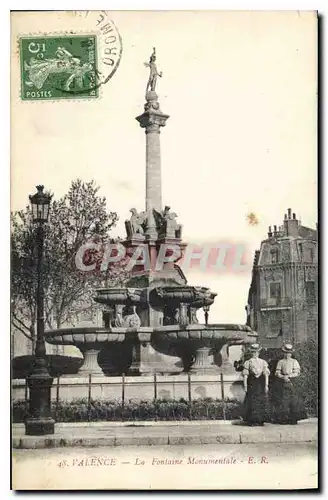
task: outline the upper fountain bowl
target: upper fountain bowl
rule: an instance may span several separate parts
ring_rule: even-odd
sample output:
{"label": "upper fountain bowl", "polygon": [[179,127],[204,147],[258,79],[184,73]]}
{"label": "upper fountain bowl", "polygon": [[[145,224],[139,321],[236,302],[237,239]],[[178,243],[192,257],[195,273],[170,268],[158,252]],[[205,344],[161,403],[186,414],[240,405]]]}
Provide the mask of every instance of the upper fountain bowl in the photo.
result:
{"label": "upper fountain bowl", "polygon": [[93,299],[98,303],[109,305],[119,304],[122,305],[136,305],[143,301],[143,290],[139,288],[104,288],[102,289],[97,289],[96,292],[97,296]]}
{"label": "upper fountain bowl", "polygon": [[154,288],[151,293],[151,298],[152,302],[161,304],[164,303],[178,306],[182,303],[189,304],[193,307],[198,308],[212,305],[217,294],[205,287],[190,286],[186,285],[184,286],[162,286]]}

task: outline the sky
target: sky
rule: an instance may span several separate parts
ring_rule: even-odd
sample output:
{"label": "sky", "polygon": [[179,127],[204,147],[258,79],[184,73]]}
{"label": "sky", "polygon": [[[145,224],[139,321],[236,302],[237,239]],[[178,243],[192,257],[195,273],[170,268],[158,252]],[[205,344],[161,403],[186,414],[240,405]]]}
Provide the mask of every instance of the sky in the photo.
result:
{"label": "sky", "polygon": [[[239,242],[247,247],[250,258],[266,236],[269,225],[281,224],[287,208],[292,208],[305,226],[314,227],[317,220],[317,116],[316,111],[317,71],[317,31],[316,16],[313,12],[227,11],[151,11],[114,11],[109,14],[120,33],[123,45],[122,57],[116,73],[102,89],[99,99],[92,100],[23,102],[20,97],[20,59],[17,41],[19,36],[43,32],[52,33],[79,32],[95,33],[98,13],[52,12],[17,12],[12,14],[12,48],[11,91],[11,206],[14,211],[25,206],[36,185],[42,183],[58,197],[65,193],[73,179],[95,180],[110,209],[117,212],[120,219],[114,234],[124,236],[124,220],[128,218],[131,206],[143,211],[145,203],[145,133],[134,118],[143,112],[144,92],[149,73],[143,64],[156,46],[158,69],[164,71],[157,88],[162,111],[170,116],[161,134],[163,204],[171,206],[183,228],[183,240],[190,243]],[[194,269],[186,272],[189,284],[208,286],[218,294],[210,313],[210,322],[243,323],[251,272],[209,273]],[[258,225],[250,225],[246,216],[251,212],[257,215]]]}

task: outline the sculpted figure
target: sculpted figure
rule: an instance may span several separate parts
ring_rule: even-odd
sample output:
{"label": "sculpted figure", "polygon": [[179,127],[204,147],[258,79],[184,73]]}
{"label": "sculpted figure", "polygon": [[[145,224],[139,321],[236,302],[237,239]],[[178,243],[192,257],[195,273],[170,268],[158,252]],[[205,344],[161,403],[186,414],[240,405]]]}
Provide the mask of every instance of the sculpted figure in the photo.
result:
{"label": "sculpted figure", "polygon": [[162,299],[165,299],[166,295],[166,294],[165,290],[161,287],[157,287],[159,288],[156,288],[156,292],[158,296]]}
{"label": "sculpted figure", "polygon": [[115,318],[113,322],[113,326],[118,327],[122,327],[123,325],[123,310],[124,306],[122,305],[117,305],[116,308],[116,313]]}
{"label": "sculpted figure", "polygon": [[126,227],[129,238],[135,235],[143,235],[144,233],[144,229],[142,225],[144,223],[145,219],[145,214],[144,212],[138,213],[136,209],[132,208],[130,211],[132,215],[129,221],[126,221]]}
{"label": "sculpted figure", "polygon": [[126,315],[124,318],[124,325],[122,326],[129,328],[139,328],[141,325],[141,321],[139,317],[136,312],[136,306],[132,306],[132,314]]}
{"label": "sculpted figure", "polygon": [[127,288],[126,291],[127,296],[129,300],[134,301],[139,301],[140,297],[141,296],[137,293],[135,288]]}
{"label": "sculpted figure", "polygon": [[190,323],[195,324],[199,323],[199,321],[197,317],[197,309],[192,307],[190,309]]}
{"label": "sculpted figure", "polygon": [[204,301],[204,305],[208,305],[210,300],[212,304],[212,293],[210,289],[203,287],[199,286],[195,286],[194,289],[194,294],[195,300],[202,300]]}
{"label": "sculpted figure", "polygon": [[182,325],[187,325],[189,324],[189,320],[187,312],[187,308],[186,304],[180,304],[180,319],[179,323]]}
{"label": "sculpted figure", "polygon": [[114,326],[113,321],[114,323],[115,315],[115,310],[113,306],[105,306],[103,310],[102,316],[103,322],[103,326],[106,328],[111,327],[109,326]]}
{"label": "sculpted figure", "polygon": [[169,212],[166,217],[166,236],[169,238],[177,238],[179,233],[180,228],[181,226],[176,222],[177,214],[174,212]]}
{"label": "sculpted figure", "polygon": [[177,224],[176,218],[179,216],[175,212],[171,212],[171,207],[166,206],[160,215],[161,220],[160,223],[160,234],[168,237],[169,238],[181,238],[181,225]]}
{"label": "sculpted figure", "polygon": [[175,324],[179,324],[180,322],[180,312],[179,308],[176,308],[173,316],[174,322]]}
{"label": "sculpted figure", "polygon": [[164,326],[169,325],[173,324],[172,323],[172,318],[169,316],[164,316],[163,320],[163,324]]}
{"label": "sculpted figure", "polygon": [[166,220],[170,211],[171,207],[167,206],[166,205],[162,213],[162,217],[165,221]]}
{"label": "sculpted figure", "polygon": [[165,206],[164,210],[160,212],[154,209],[153,210],[154,217],[156,222],[156,226],[159,232],[159,234],[165,234],[165,230],[167,217],[170,210],[170,206]]}
{"label": "sculpted figure", "polygon": [[150,67],[150,73],[146,88],[146,95],[149,90],[154,91],[156,90],[157,76],[162,77],[162,72],[158,72],[155,60],[156,62],[156,52],[155,48],[153,48],[153,52],[150,58],[149,63],[144,63],[146,67]]}

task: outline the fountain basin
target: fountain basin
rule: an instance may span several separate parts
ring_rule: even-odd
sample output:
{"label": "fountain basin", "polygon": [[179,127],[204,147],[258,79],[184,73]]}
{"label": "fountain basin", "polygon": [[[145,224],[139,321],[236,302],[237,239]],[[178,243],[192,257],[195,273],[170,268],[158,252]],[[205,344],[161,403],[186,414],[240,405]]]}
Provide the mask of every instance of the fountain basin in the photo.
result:
{"label": "fountain basin", "polygon": [[227,324],[190,324],[185,326],[181,325],[172,325],[153,327],[142,327],[132,328],[120,327],[102,328],[92,327],[59,329],[46,332],[45,339],[49,344],[73,345],[80,349],[84,356],[84,363],[79,371],[79,375],[94,374],[103,374],[98,362],[98,353],[105,348],[110,350],[110,345],[121,344],[123,352],[119,356],[124,355],[124,348],[132,351],[132,365],[131,372],[140,374],[139,366],[142,361],[140,351],[154,352],[146,357],[157,356],[155,352],[181,358],[185,371],[198,374],[214,374],[223,371],[225,366],[220,367],[210,362],[210,354],[221,354],[223,362],[227,364],[226,356],[223,351],[225,346],[247,344],[255,342],[258,335],[245,325]]}
{"label": "fountain basin", "polygon": [[187,286],[163,286],[157,287],[152,290],[152,300],[156,303],[174,304],[177,306],[182,303],[191,305],[194,307],[201,307],[213,304],[215,298],[217,294],[212,292],[207,287],[198,287],[185,285]]}
{"label": "fountain basin", "polygon": [[85,376],[89,374],[102,375],[102,370],[98,363],[98,356],[100,351],[109,344],[122,342],[125,340],[125,336],[124,332],[113,332],[110,330],[105,328],[91,327],[86,327],[69,328],[45,331],[45,338],[46,342],[56,345],[74,345],[81,351],[84,357],[84,362],[77,374]]}
{"label": "fountain basin", "polygon": [[143,301],[143,290],[139,288],[105,288],[103,289],[97,289],[96,292],[97,296],[93,299],[98,303],[108,305],[136,305]]}
{"label": "fountain basin", "polygon": [[247,325],[231,324],[211,324],[207,325],[203,324],[191,324],[186,326],[174,325],[170,325],[154,328],[154,332],[159,333],[171,340],[179,340],[220,341],[224,340],[227,341],[252,343],[257,338],[257,334]]}
{"label": "fountain basin", "polygon": [[[173,325],[169,325],[154,329],[153,341],[155,348],[163,352],[171,352],[180,356],[183,361],[185,368],[192,373],[203,374],[212,374],[222,370],[231,371],[231,367],[227,359],[226,350],[227,346],[246,344],[255,342],[257,338],[257,334],[251,330],[251,328],[245,325],[231,324],[213,324],[207,325],[197,324],[185,325],[187,326]],[[216,364],[211,363],[209,356],[216,353],[221,353],[222,363],[223,366],[219,368]]]}

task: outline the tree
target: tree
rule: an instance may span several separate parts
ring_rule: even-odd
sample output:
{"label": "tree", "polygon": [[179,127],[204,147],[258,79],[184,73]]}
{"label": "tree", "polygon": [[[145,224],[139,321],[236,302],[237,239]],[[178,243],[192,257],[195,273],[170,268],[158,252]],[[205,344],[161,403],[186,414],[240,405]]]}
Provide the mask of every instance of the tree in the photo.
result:
{"label": "tree", "polygon": [[303,342],[301,342],[295,345],[295,358],[299,361],[301,368],[301,375],[296,380],[298,389],[301,395],[303,407],[310,416],[318,416],[319,389],[318,384],[318,367],[319,358],[318,345],[315,340],[310,338]]}
{"label": "tree", "polygon": [[[96,305],[93,299],[95,289],[104,286],[120,286],[126,278],[126,274],[121,266],[111,266],[102,272],[98,264],[102,259],[101,251],[89,252],[88,258],[97,263],[96,269],[91,272],[80,270],[76,264],[76,256],[81,246],[90,241],[96,242],[99,248],[105,248],[106,244],[115,242],[110,236],[110,232],[119,219],[115,212],[107,212],[106,199],[98,196],[99,187],[93,181],[85,183],[79,180],[73,181],[67,194],[57,201],[52,201],[49,222],[45,227],[44,264],[43,269],[45,300],[45,323],[48,328],[59,328],[64,323],[74,324],[81,312],[88,312],[92,315],[95,311]],[[11,308],[12,324],[31,341],[34,353],[36,313],[36,277],[35,238],[30,206],[25,209],[14,213],[11,218],[12,224],[11,247],[12,258],[11,291]]]}
{"label": "tree", "polygon": [[32,352],[34,352],[35,344],[35,327],[37,310],[36,309],[36,275],[34,263],[34,240],[30,209],[27,207],[25,211],[21,211],[11,214],[12,233],[11,236],[11,318],[13,326],[32,342]]}

